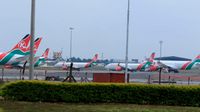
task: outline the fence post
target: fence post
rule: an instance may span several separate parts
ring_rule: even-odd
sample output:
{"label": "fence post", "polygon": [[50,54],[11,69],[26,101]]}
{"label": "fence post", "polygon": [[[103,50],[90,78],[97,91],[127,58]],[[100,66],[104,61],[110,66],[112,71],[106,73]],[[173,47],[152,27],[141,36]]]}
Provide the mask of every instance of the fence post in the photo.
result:
{"label": "fence post", "polygon": [[161,84],[161,77],[162,67],[160,67],[159,72],[159,84]]}
{"label": "fence post", "polygon": [[4,79],[4,67],[2,67],[2,82]]}
{"label": "fence post", "polygon": [[22,78],[22,72],[20,67],[20,75],[19,73],[20,77],[20,81]]}
{"label": "fence post", "polygon": [[148,84],[152,83],[149,81],[151,81],[151,77],[152,76],[148,75]]}
{"label": "fence post", "polygon": [[188,85],[190,85],[190,77],[188,77]]}
{"label": "fence post", "polygon": [[45,68],[45,80],[47,76],[47,70]]}
{"label": "fence post", "polygon": [[129,83],[129,79],[130,75],[128,72],[127,77],[127,83]]}

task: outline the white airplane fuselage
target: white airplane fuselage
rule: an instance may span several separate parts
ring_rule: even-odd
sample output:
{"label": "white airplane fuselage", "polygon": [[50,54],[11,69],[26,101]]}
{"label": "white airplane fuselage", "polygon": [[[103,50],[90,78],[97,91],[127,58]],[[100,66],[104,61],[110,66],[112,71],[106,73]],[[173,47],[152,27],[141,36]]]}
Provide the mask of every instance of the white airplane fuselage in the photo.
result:
{"label": "white airplane fuselage", "polygon": [[[169,61],[165,60],[167,61],[163,60],[160,60],[161,63],[165,65],[174,69],[181,70],[183,70],[184,66],[186,66],[187,62],[188,64],[188,65],[192,63],[192,61]],[[198,69],[199,67],[200,62],[199,64],[199,62],[195,62],[191,67],[190,69]],[[153,62],[159,63],[159,61],[157,60]]]}

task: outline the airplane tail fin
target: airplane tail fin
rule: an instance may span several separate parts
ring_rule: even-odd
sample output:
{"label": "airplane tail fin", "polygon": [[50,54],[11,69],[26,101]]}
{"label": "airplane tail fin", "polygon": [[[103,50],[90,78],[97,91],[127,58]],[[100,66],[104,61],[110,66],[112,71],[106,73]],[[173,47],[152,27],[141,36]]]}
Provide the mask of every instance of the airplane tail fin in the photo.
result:
{"label": "airplane tail fin", "polygon": [[200,54],[192,61],[196,61],[194,62],[198,61],[199,63],[200,59]]}
{"label": "airplane tail fin", "polygon": [[34,42],[34,53],[35,55],[37,51],[42,40],[42,38],[37,38]]}
{"label": "airplane tail fin", "polygon": [[12,48],[9,52],[16,51],[14,50],[19,50],[23,52],[27,52],[29,50],[28,47],[31,37],[28,33],[23,39]]}
{"label": "airplane tail fin", "polygon": [[98,59],[98,54],[95,54],[95,55],[92,60],[92,62],[96,62]]}
{"label": "airplane tail fin", "polygon": [[98,54],[95,54],[95,55],[91,61],[86,64],[85,68],[88,68],[89,67],[98,60]]}
{"label": "airplane tail fin", "polygon": [[150,57],[148,61],[151,62],[153,62],[155,57],[155,52],[153,52]]}
{"label": "airplane tail fin", "polygon": [[43,54],[42,57],[44,57],[46,60],[48,58],[49,50],[49,48],[47,48]]}
{"label": "airplane tail fin", "polygon": [[194,59],[200,59],[200,53],[199,55]]}

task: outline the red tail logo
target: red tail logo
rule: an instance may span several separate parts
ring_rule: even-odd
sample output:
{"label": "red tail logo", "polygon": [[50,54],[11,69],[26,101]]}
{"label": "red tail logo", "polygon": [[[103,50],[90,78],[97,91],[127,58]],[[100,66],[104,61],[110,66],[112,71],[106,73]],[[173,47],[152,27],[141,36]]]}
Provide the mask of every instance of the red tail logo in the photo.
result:
{"label": "red tail logo", "polygon": [[[38,49],[41,42],[42,38],[37,38],[34,42],[34,55],[36,53]],[[30,46],[29,45],[28,50],[30,50]]]}
{"label": "red tail logo", "polygon": [[27,48],[27,46],[26,42],[22,41],[19,43],[18,42],[18,47],[21,49]]}
{"label": "red tail logo", "polygon": [[94,59],[93,57],[92,61],[95,62],[98,60],[98,54],[95,54]]}
{"label": "red tail logo", "polygon": [[149,62],[153,62],[155,57],[155,52],[153,52],[150,57],[149,60]]}
{"label": "red tail logo", "polygon": [[23,52],[27,52],[25,51],[29,50],[28,47],[31,37],[28,33],[18,44],[14,46],[10,52],[17,49],[22,50]]}
{"label": "red tail logo", "polygon": [[92,63],[97,61],[98,59],[98,54],[95,54],[94,58],[89,62],[85,65],[85,68],[91,67],[90,66]]}
{"label": "red tail logo", "polygon": [[194,59],[200,59],[200,55],[199,55]]}
{"label": "red tail logo", "polygon": [[44,59],[48,58],[49,50],[49,48],[47,48],[43,54],[42,57],[46,58]]}

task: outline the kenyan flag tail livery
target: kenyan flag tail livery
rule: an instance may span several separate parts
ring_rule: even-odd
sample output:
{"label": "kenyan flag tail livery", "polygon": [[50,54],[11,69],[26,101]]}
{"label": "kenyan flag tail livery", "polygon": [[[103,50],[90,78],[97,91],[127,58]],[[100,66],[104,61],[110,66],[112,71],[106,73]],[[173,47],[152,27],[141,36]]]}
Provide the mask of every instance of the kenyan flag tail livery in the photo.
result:
{"label": "kenyan flag tail livery", "polygon": [[181,66],[181,70],[187,70],[196,69],[200,68],[200,55],[198,55],[193,61],[189,61],[185,63]]}
{"label": "kenyan flag tail livery", "polygon": [[150,56],[147,61],[139,64],[136,69],[138,71],[145,71],[149,69],[150,67],[150,65],[151,67],[154,61],[155,56],[155,52],[153,52]]}
{"label": "kenyan flag tail livery", "polygon": [[43,54],[42,57],[46,59],[48,58],[49,50],[51,49],[47,48]]}
{"label": "kenyan flag tail livery", "polygon": [[38,59],[35,59],[35,63],[34,66],[37,67],[45,64],[46,60],[48,57],[49,52],[49,48],[47,48],[43,54],[41,54],[43,55],[39,57],[35,57]]}
{"label": "kenyan flag tail livery", "polygon": [[20,52],[22,52],[26,54],[27,52],[31,52],[29,50],[29,45],[31,37],[28,33],[22,40],[18,43],[9,51],[6,53],[11,53],[20,54]]}
{"label": "kenyan flag tail livery", "polygon": [[[25,62],[28,61],[29,57],[29,55],[22,55],[24,56],[19,56],[10,60],[6,65],[8,68],[13,68],[17,67],[18,68],[22,68]],[[37,51],[42,40],[42,38],[37,38],[34,42],[34,53],[35,55]],[[30,50],[30,45],[28,48],[29,52]],[[33,59],[36,60],[36,57]]]}
{"label": "kenyan flag tail livery", "polygon": [[155,56],[155,52],[153,52],[150,57],[148,61],[152,63],[153,63]]}
{"label": "kenyan flag tail livery", "polygon": [[5,65],[10,63],[7,63],[11,60],[15,59],[19,57],[25,56],[30,54],[29,44],[31,37],[28,33],[22,40],[19,40],[21,41],[17,43],[10,51],[6,52],[0,53],[0,65]]}
{"label": "kenyan flag tail livery", "polygon": [[95,54],[95,55],[92,60],[85,65],[84,68],[86,68],[90,67],[94,64],[95,66],[94,62],[95,64],[98,59],[98,54]]}
{"label": "kenyan flag tail livery", "polygon": [[[42,40],[41,36],[40,38],[37,38],[34,42],[34,53],[35,55],[37,51]],[[29,48],[30,50],[30,47]]]}

